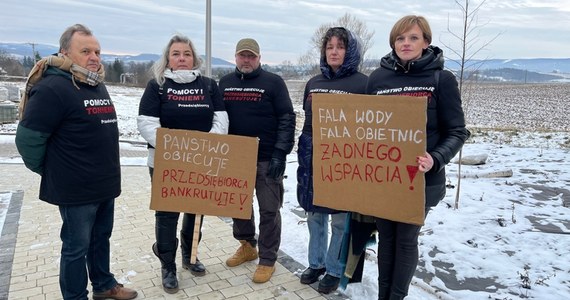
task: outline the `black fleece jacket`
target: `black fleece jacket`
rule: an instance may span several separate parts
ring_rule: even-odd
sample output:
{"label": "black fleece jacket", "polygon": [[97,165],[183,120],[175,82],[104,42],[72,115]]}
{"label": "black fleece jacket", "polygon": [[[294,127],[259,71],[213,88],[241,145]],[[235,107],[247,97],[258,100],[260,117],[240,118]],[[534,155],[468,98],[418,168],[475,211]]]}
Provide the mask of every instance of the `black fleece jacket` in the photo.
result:
{"label": "black fleece jacket", "polygon": [[258,161],[269,161],[273,156],[284,160],[286,155],[290,153],[294,144],[295,126],[296,118],[287,87],[282,78],[275,74],[265,71],[260,67],[250,73],[242,73],[236,68],[235,72],[227,75],[220,79],[219,86],[222,93],[224,102],[229,118],[229,134],[258,137],[259,141]]}
{"label": "black fleece jacket", "polygon": [[77,87],[73,84],[70,73],[51,67],[44,73],[44,78],[31,89],[30,96],[24,115],[18,126],[15,141],[26,167],[42,175],[39,194],[40,199],[55,205],[81,205],[106,201],[118,197],[121,192],[121,181],[119,147],[119,135],[115,108],[104,84],[92,86],[76,81]]}

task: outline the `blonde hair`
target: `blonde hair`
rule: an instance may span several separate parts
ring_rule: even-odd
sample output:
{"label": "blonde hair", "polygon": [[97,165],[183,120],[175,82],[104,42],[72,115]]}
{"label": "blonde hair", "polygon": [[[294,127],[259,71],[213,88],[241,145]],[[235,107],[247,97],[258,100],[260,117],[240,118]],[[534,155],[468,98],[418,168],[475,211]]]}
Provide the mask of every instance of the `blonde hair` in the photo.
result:
{"label": "blonde hair", "polygon": [[414,25],[418,25],[423,34],[424,39],[426,40],[428,44],[431,44],[432,38],[432,34],[430,26],[427,20],[423,16],[409,15],[403,17],[394,24],[390,33],[389,38],[389,43],[391,48],[394,49],[396,40],[398,36],[411,29]]}
{"label": "blonde hair", "polygon": [[192,70],[199,69],[202,63],[202,61],[198,55],[196,50],[191,40],[187,37],[183,35],[177,34],[170,39],[168,43],[164,49],[162,54],[159,60],[154,63],[152,69],[153,75],[155,79],[159,85],[163,85],[165,81],[164,73],[167,68],[169,63],[168,59],[171,46],[175,43],[184,43],[188,45],[191,49],[193,57],[193,63]]}

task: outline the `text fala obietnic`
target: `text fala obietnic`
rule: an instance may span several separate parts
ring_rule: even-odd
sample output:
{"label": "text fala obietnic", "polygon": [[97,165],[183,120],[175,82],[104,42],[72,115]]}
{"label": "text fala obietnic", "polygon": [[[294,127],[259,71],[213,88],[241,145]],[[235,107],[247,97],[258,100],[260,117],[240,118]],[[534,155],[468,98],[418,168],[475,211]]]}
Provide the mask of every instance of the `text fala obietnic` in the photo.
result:
{"label": "text fala obietnic", "polygon": [[214,201],[217,206],[243,205],[250,197],[247,193],[239,193],[240,189],[246,191],[249,185],[248,180],[225,175],[228,171],[231,149],[230,144],[220,141],[214,141],[209,139],[165,134],[162,140],[164,152],[161,158],[165,161],[176,163],[176,167],[168,167],[163,170],[160,178],[163,184],[161,188],[161,198],[170,198],[175,199],[190,198]]}
{"label": "text fala obietnic", "polygon": [[[411,165],[405,165],[403,159],[406,155],[401,146],[406,143],[421,144],[424,138],[424,130],[415,128],[403,128],[389,125],[393,122],[394,112],[368,109],[358,110],[347,110],[336,108],[318,108],[319,136],[320,142],[316,158],[322,162],[317,179],[323,182],[355,181],[367,183],[382,184],[390,183],[399,184],[410,184],[418,167]],[[407,172],[407,180],[402,178],[402,171]]]}

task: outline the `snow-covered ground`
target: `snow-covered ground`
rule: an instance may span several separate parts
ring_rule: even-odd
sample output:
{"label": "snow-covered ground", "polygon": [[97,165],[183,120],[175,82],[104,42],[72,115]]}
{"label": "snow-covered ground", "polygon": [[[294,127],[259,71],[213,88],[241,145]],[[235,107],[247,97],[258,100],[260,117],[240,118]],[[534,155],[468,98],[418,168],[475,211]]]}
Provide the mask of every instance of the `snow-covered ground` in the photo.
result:
{"label": "snow-covered ground", "polygon": [[[570,299],[570,225],[570,208],[563,205],[570,202],[570,152],[569,121],[567,94],[568,86],[544,89],[540,85],[538,95],[530,89],[525,92],[517,91],[517,86],[487,87],[483,93],[513,95],[513,99],[472,98],[468,105],[468,121],[474,136],[464,148],[464,156],[479,154],[489,155],[486,164],[477,166],[462,166],[462,175],[459,209],[453,209],[457,182],[457,163],[447,166],[449,187],[447,196],[428,216],[420,238],[420,264],[412,285],[408,299],[537,299]],[[295,194],[297,161],[294,153],[288,156],[285,202],[282,212],[283,222],[282,250],[300,263],[307,265],[308,231],[303,213],[298,207]],[[136,117],[142,89],[108,86],[118,112],[122,140],[142,141],[136,129]],[[353,299],[372,299],[377,297],[377,286],[376,250],[375,246],[368,249],[363,282],[349,285],[344,293]],[[300,99],[304,82],[287,82],[299,116],[298,129],[302,123]],[[14,124],[0,125],[0,143],[13,143]],[[512,171],[512,177],[485,177],[491,172]],[[145,158],[123,159],[122,164],[145,164]],[[20,159],[0,158],[0,163],[18,163]],[[2,210],[5,194],[0,194],[0,221],[3,220]],[[544,91],[555,91],[556,97],[543,96]],[[122,143],[121,147],[133,147],[128,143]],[[552,122],[540,121],[548,116]],[[521,92],[528,100],[521,100]]]}

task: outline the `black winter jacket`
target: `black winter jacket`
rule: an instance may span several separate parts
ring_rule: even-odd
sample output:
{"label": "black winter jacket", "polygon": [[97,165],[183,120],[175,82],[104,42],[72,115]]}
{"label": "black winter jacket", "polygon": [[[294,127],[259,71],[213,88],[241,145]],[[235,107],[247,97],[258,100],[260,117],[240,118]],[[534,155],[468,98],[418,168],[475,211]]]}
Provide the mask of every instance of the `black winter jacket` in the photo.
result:
{"label": "black winter jacket", "polygon": [[466,128],[457,81],[452,73],[443,69],[444,62],[442,49],[434,46],[429,46],[419,59],[410,62],[406,65],[402,65],[394,50],[381,59],[381,67],[377,69],[370,75],[366,90],[367,94],[384,95],[428,96],[426,133],[427,137],[427,152],[433,157],[434,165],[430,171],[425,174],[426,186],[426,207],[435,205],[445,196],[445,167],[459,151],[470,134]]}

